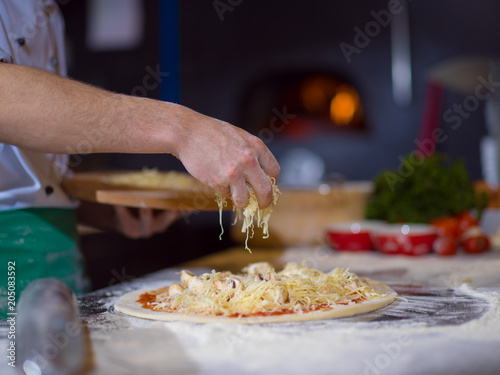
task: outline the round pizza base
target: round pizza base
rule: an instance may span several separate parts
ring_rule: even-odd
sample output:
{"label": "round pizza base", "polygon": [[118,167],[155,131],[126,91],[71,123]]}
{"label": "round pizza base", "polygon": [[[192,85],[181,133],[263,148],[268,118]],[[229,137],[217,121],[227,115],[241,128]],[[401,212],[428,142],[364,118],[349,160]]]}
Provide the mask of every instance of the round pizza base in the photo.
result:
{"label": "round pizza base", "polygon": [[115,310],[128,315],[141,318],[164,321],[179,321],[197,323],[225,323],[252,324],[275,323],[329,319],[353,316],[377,310],[390,304],[396,299],[397,294],[392,288],[385,284],[369,279],[364,279],[368,284],[387,296],[352,304],[335,306],[334,308],[302,313],[263,316],[245,317],[231,317],[210,315],[171,313],[146,309],[137,301],[142,294],[152,290],[154,288],[147,288],[136,291],[130,292],[120,297],[114,305]]}

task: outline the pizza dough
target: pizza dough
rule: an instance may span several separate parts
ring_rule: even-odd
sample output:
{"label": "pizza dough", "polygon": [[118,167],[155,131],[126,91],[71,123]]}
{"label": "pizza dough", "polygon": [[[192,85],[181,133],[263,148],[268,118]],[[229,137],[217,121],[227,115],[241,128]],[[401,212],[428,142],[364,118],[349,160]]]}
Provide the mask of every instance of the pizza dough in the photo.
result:
{"label": "pizza dough", "polygon": [[328,319],[357,315],[376,310],[392,303],[397,297],[397,293],[387,285],[370,279],[361,278],[347,270],[338,268],[326,273],[289,262],[282,271],[277,272],[267,262],[250,264],[242,274],[218,273],[214,271],[197,276],[188,271],[183,271],[180,278],[183,285],[175,283],[159,289],[151,287],[127,293],[119,298],[115,305],[117,311],[136,317],[156,320],[207,323],[215,322],[248,324],[271,323]]}
{"label": "pizza dough", "polygon": [[136,302],[142,294],[151,290],[153,288],[146,288],[136,291],[130,292],[120,297],[114,306],[116,310],[125,314],[136,317],[154,320],[165,321],[179,321],[197,323],[227,323],[250,324],[277,323],[329,319],[353,316],[373,311],[389,305],[396,299],[397,293],[387,285],[369,279],[365,279],[366,282],[380,292],[388,296],[347,305],[337,305],[332,309],[328,309],[302,313],[295,313],[279,315],[264,316],[234,317],[172,313],[152,310],[143,308],[141,303]]}

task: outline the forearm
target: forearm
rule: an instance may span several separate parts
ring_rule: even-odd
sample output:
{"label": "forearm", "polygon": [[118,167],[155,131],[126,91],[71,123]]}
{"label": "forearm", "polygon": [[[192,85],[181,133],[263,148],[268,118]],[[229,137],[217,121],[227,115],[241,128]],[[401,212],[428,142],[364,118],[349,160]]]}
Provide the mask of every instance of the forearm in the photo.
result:
{"label": "forearm", "polygon": [[[174,151],[175,137],[181,125],[179,120],[188,109],[174,104],[143,98],[120,95],[32,68],[1,63],[0,68],[0,96],[2,100],[0,107],[0,142],[12,144],[41,152],[65,153],[116,152],[145,153],[168,153]],[[193,117],[202,116],[191,111]]]}
{"label": "forearm", "polygon": [[37,151],[55,153],[103,153],[108,152],[131,153],[169,153],[179,158],[189,173],[228,198],[232,198],[237,207],[244,207],[248,199],[247,183],[253,187],[262,208],[266,207],[272,202],[272,188],[266,174],[277,179],[280,170],[276,160],[261,140],[243,130],[223,121],[208,117],[180,105],[156,100],[116,94],[32,68],[0,63],[0,143],[7,143]]}

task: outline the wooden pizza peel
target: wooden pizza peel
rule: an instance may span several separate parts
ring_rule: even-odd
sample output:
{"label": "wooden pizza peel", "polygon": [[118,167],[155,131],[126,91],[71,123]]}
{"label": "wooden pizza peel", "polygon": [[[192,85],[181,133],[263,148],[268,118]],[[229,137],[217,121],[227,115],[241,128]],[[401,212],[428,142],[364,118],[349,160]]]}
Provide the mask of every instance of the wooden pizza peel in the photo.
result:
{"label": "wooden pizza peel", "polygon": [[[210,188],[200,183],[196,184],[193,188],[173,188],[165,189],[142,187],[124,184],[117,184],[106,181],[113,174],[125,172],[84,172],[82,173],[77,173],[70,177],[66,178],[62,181],[62,186],[68,194],[82,200],[95,202],[103,204],[117,205],[141,208],[164,209],[172,209],[188,211],[218,211],[219,209],[215,199],[215,192]],[[231,209],[227,207],[223,209]]]}

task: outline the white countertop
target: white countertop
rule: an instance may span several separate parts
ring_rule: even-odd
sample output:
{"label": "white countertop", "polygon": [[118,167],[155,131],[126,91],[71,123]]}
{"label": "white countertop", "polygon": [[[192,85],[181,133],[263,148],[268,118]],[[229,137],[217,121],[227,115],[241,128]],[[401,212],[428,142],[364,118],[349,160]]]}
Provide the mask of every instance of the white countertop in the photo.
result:
{"label": "white countertop", "polygon": [[[92,364],[88,374],[96,375],[125,374],[379,374],[500,374],[500,252],[494,252],[473,256],[439,257],[432,255],[417,258],[400,256],[386,256],[375,253],[336,253],[324,248],[291,248],[283,252],[279,259],[272,259],[276,264],[288,261],[306,262],[310,266],[328,270],[336,266],[349,267],[355,272],[392,285],[405,300],[399,300],[380,310],[359,316],[334,320],[255,325],[198,324],[179,322],[159,322],[130,317],[115,312],[112,306],[118,297],[126,292],[147,286],[157,287],[178,280],[177,270],[169,269],[141,278],[133,279],[90,294],[81,299],[80,309],[88,330]],[[6,328],[2,325],[0,332],[0,349],[6,353]],[[7,374],[6,359],[4,355],[0,359],[0,373]],[[193,271],[200,273],[209,269],[198,268]]]}

